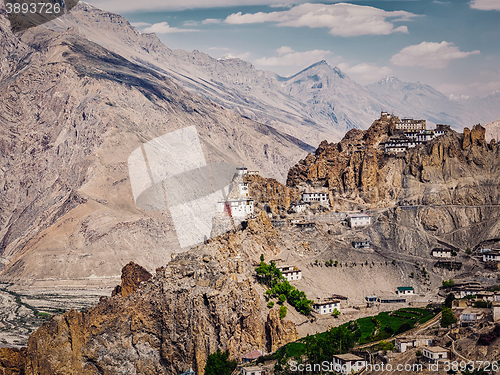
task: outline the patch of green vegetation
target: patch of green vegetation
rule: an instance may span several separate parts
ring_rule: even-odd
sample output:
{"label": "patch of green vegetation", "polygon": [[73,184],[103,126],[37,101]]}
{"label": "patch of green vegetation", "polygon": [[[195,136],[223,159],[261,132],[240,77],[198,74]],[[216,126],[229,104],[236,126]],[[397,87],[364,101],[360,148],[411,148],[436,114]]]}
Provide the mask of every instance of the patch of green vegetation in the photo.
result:
{"label": "patch of green vegetation", "polygon": [[299,312],[305,315],[309,315],[311,313],[313,301],[309,300],[304,292],[297,289],[288,282],[283,276],[280,270],[278,269],[273,261],[268,264],[261,260],[260,266],[255,269],[258,281],[270,288],[266,292],[266,296],[273,298],[274,297],[283,299],[282,295],[283,295],[285,300]]}
{"label": "patch of green vegetation", "polygon": [[52,315],[49,313],[41,312],[37,312],[37,316],[43,318],[47,319],[51,317]]}

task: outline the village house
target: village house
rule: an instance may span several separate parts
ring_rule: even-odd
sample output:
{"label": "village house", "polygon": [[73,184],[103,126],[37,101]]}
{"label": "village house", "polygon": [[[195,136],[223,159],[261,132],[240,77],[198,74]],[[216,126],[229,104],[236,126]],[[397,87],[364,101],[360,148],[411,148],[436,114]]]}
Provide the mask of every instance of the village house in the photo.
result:
{"label": "village house", "polygon": [[493,319],[496,322],[500,320],[500,302],[495,301],[494,303],[493,301],[491,308]]}
{"label": "village house", "polygon": [[409,286],[404,286],[406,287],[398,287],[396,293],[398,296],[407,295],[414,295],[414,288]]}
{"label": "village house", "polygon": [[247,170],[246,175],[251,176],[259,176],[259,171],[248,171]]}
{"label": "village house", "polygon": [[333,313],[334,309],[337,309],[340,313],[340,300],[329,299],[325,299],[327,300],[317,302],[313,304],[313,310],[318,313],[322,315],[325,314],[329,314]]}
{"label": "village house", "polygon": [[302,279],[302,272],[297,267],[293,266],[277,266],[277,267],[281,272],[283,276],[286,280],[290,282],[291,281],[298,280]]}
{"label": "village house", "polygon": [[448,258],[452,257],[452,251],[451,249],[439,248],[435,248],[431,251],[431,255],[434,257],[439,258]]}
{"label": "village house", "polygon": [[315,231],[315,223],[313,222],[300,222],[295,225],[302,231]]}
{"label": "village house", "polygon": [[423,356],[430,362],[435,363],[443,359],[448,359],[448,350],[439,346],[431,346],[433,347],[424,348],[423,351]]}
{"label": "village house", "polygon": [[196,375],[194,371],[193,371],[191,367],[190,367],[188,371],[181,374],[179,375]]}
{"label": "village house", "polygon": [[361,214],[349,214],[347,217],[348,223],[351,228],[354,228],[362,226],[370,225],[371,221],[371,219],[370,215],[363,213],[359,213]]}
{"label": "village house", "polygon": [[366,301],[369,303],[373,303],[377,302],[377,298],[379,298],[375,295],[369,295],[365,297]]}
{"label": "village house", "polygon": [[291,204],[290,210],[296,213],[301,213],[305,211],[309,205],[304,202],[298,202],[292,205]]}
{"label": "village house", "polygon": [[406,301],[406,299],[405,298],[389,297],[380,297],[379,300],[380,303],[405,303]]}
{"label": "village house", "polygon": [[494,261],[499,262],[500,260],[500,250],[493,249],[488,252],[482,254],[484,263],[485,262]]}
{"label": "village house", "polygon": [[251,362],[265,354],[263,351],[257,349],[249,352],[245,354],[241,357],[241,361],[243,364],[246,363]]}
{"label": "village house", "polygon": [[241,375],[266,375],[266,370],[258,366],[252,366],[250,367],[242,367],[241,370]]}
{"label": "village house", "polygon": [[370,248],[370,241],[366,240],[364,241],[354,241],[352,242],[352,246],[356,249],[366,248]]}
{"label": "village house", "polygon": [[494,292],[484,291],[480,291],[476,293],[476,297],[477,299],[481,299],[487,301],[494,301],[495,299],[495,294]]}
{"label": "village house", "polygon": [[465,308],[461,313],[459,318],[459,322],[460,326],[464,327],[475,324],[484,318],[484,311],[480,309],[476,308]]}
{"label": "village house", "polygon": [[366,367],[367,363],[364,359],[351,353],[345,354],[339,354],[333,356],[334,369],[344,375],[356,373],[362,370]]}
{"label": "village house", "polygon": [[455,308],[466,308],[468,306],[467,301],[467,300],[460,299],[456,299],[452,301],[452,307]]}
{"label": "village house", "polygon": [[394,345],[397,352],[403,353],[410,348],[418,347],[431,346],[432,344],[432,338],[430,337],[414,336],[416,337],[396,337]]}
{"label": "village house", "polygon": [[328,193],[326,192],[305,192],[303,193],[302,194],[302,201],[306,203],[320,203],[324,204],[329,202]]}

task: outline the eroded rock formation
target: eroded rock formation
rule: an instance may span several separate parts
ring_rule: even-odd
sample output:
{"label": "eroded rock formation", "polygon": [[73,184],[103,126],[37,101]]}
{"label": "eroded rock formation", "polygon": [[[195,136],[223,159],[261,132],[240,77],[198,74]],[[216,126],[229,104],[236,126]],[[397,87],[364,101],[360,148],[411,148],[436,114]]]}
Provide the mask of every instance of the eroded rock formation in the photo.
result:
{"label": "eroded rock formation", "polygon": [[[199,248],[176,256],[166,267],[162,267],[152,276],[141,267],[131,262],[123,268],[121,290],[109,298],[103,297],[94,308],[81,312],[72,310],[62,315],[55,316],[31,335],[25,352],[6,350],[0,353],[0,360],[12,358],[9,365],[26,374],[52,375],[134,374],[178,374],[191,367],[199,374],[203,375],[206,358],[218,348],[230,350],[231,358],[238,358],[243,354],[257,348],[275,348],[298,338],[298,334],[293,323],[280,320],[277,310],[271,310],[268,317],[262,288],[253,282],[251,263],[257,261],[260,254],[272,257],[278,250],[275,233],[267,215],[262,214],[250,222],[246,230],[228,233]],[[239,253],[241,260],[235,259]]]}

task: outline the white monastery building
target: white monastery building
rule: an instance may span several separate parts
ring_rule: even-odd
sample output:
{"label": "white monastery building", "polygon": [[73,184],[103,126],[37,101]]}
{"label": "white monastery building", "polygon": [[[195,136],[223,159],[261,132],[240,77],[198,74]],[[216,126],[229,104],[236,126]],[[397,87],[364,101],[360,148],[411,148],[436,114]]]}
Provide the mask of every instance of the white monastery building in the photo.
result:
{"label": "white monastery building", "polygon": [[370,225],[371,221],[371,217],[367,214],[361,213],[363,214],[351,214],[347,217],[350,228],[354,228],[362,226]]}

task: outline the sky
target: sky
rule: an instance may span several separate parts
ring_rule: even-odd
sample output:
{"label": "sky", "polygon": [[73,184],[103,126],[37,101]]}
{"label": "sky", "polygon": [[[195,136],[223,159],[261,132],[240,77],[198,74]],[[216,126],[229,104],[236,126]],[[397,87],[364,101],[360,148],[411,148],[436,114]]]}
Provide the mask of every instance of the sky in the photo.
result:
{"label": "sky", "polygon": [[135,0],[86,0],[97,7],[123,15],[142,33],[154,33],[170,48],[204,52],[215,58],[237,57],[252,63],[259,69],[272,71],[282,76],[290,76],[318,61],[325,60],[332,66],[336,66],[360,84],[367,85],[388,76],[394,76],[405,82],[422,82],[430,85],[447,95],[484,96],[500,89],[500,0],[371,0],[306,2],[294,0],[146,0],[139,2]]}

